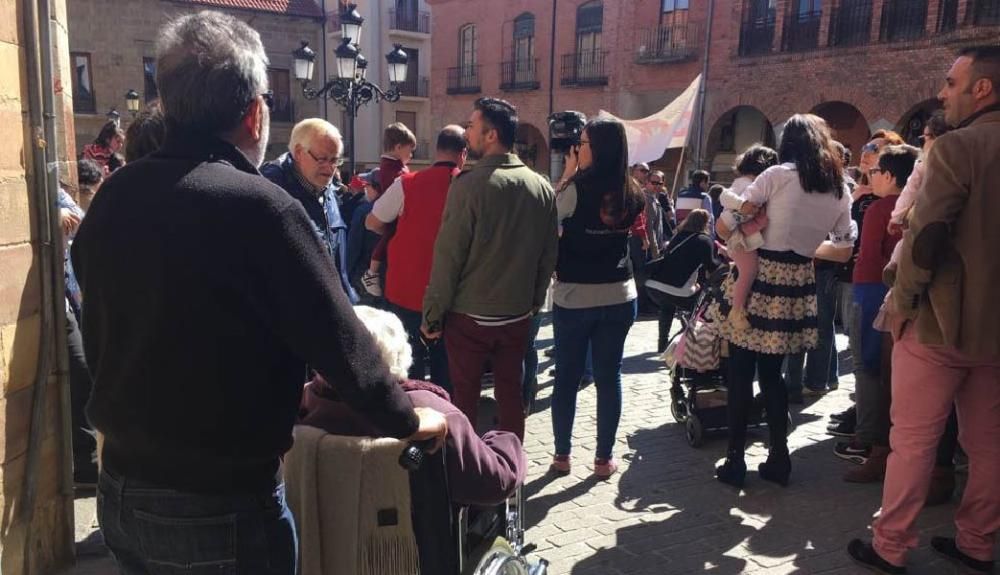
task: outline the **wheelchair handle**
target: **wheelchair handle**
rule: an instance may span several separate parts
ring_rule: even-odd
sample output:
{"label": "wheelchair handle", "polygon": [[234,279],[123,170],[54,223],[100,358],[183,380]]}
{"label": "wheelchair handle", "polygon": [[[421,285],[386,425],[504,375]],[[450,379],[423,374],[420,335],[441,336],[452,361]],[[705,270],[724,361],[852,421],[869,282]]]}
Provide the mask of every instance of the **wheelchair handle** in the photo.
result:
{"label": "wheelchair handle", "polygon": [[428,451],[434,446],[434,439],[427,440],[409,442],[399,457],[398,463],[409,472],[414,472],[419,469]]}

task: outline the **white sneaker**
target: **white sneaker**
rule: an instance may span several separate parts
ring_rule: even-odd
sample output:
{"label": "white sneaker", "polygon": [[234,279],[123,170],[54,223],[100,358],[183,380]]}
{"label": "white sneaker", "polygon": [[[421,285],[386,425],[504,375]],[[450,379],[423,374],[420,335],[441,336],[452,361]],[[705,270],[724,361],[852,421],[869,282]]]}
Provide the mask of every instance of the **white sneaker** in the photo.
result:
{"label": "white sneaker", "polygon": [[380,276],[376,273],[374,273],[370,270],[366,270],[362,275],[361,280],[366,292],[375,297],[381,297],[383,293],[380,283]]}

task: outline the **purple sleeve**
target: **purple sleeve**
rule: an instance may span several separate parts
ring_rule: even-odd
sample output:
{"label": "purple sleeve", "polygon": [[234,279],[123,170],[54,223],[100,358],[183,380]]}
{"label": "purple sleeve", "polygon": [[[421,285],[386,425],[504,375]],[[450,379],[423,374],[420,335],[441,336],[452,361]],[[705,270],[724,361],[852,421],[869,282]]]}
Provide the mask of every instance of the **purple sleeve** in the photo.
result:
{"label": "purple sleeve", "polygon": [[526,474],[527,462],[521,443],[515,434],[501,431],[490,431],[480,438],[466,416],[450,403],[432,393],[424,391],[414,391],[409,394],[415,406],[431,407],[446,415],[449,427],[445,454],[451,498],[455,503],[467,505],[496,505],[513,494],[517,486],[523,483]]}

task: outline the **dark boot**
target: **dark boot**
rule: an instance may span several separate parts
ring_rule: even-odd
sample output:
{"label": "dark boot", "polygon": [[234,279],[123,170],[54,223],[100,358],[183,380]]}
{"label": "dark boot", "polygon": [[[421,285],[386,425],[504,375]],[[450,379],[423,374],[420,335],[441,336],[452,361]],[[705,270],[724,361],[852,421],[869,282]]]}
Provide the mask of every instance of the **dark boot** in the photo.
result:
{"label": "dark boot", "polygon": [[788,486],[791,469],[791,463],[787,448],[775,447],[770,450],[767,460],[758,466],[758,471],[761,478],[778,484],[784,487]]}
{"label": "dark boot", "polygon": [[724,463],[716,469],[716,477],[718,481],[739,488],[743,488],[747,468],[744,458],[744,454],[730,451]]}
{"label": "dark boot", "polygon": [[931,542],[931,547],[937,552],[950,560],[963,566],[971,572],[987,574],[992,573],[995,565],[995,561],[985,561],[976,559],[967,555],[958,548],[954,538],[940,537],[932,537]]}
{"label": "dark boot", "polygon": [[870,570],[887,575],[902,575],[907,572],[905,566],[896,566],[883,559],[874,549],[872,545],[859,539],[854,539],[849,544],[847,550],[852,559],[860,565]]}
{"label": "dark boot", "polygon": [[948,503],[951,499],[954,493],[956,485],[955,475],[955,471],[953,467],[948,467],[938,466],[933,469],[932,479],[925,503],[925,506],[933,506]]}
{"label": "dark boot", "polygon": [[889,447],[885,446],[872,446],[868,459],[861,466],[855,467],[846,472],[843,478],[845,482],[860,483],[875,483],[883,481],[885,476],[888,455],[891,451]]}

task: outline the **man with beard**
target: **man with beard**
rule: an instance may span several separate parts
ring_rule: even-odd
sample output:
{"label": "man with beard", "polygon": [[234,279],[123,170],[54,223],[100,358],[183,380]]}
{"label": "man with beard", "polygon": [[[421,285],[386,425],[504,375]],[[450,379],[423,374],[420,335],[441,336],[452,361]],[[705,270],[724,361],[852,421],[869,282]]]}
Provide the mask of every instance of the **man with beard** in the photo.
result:
{"label": "man with beard", "polygon": [[455,179],[448,194],[439,234],[435,242],[430,282],[424,295],[422,333],[430,340],[444,336],[455,405],[475,422],[481,387],[481,379],[487,362],[491,362],[499,411],[499,428],[524,437],[524,412],[522,402],[523,363],[533,314],[541,308],[557,258],[557,213],[553,189],[542,176],[528,169],[512,151],[518,122],[515,108],[503,100],[482,97],[475,103],[465,135],[470,157],[479,159],[475,167]]}
{"label": "man with beard", "polygon": [[296,572],[296,532],[277,473],[281,456],[290,448],[307,363],[337,387],[337,393],[388,436],[443,441],[447,426],[440,412],[414,409],[339,285],[328,250],[321,244],[301,204],[258,173],[269,137],[267,58],[258,33],[238,18],[207,10],[168,22],[157,37],[157,79],[168,129],[161,150],[122,168],[98,193],[72,247],[73,265],[88,303],[83,325],[84,347],[95,385],[87,409],[88,419],[104,438],[97,502],[102,532],[123,573],[172,572],[191,565],[243,573],[285,575]]}

